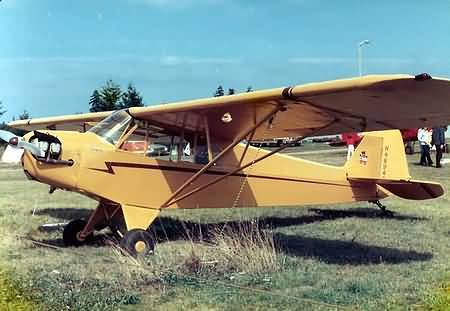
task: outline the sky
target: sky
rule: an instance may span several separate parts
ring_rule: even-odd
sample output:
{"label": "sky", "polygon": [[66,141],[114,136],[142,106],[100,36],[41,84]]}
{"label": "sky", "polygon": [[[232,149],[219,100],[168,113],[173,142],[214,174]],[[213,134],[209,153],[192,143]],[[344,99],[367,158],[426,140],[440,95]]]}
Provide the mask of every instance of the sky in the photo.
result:
{"label": "sky", "polygon": [[128,83],[133,83],[143,96],[145,104],[149,105],[212,96],[218,85],[243,91],[250,85],[255,89],[261,89],[358,76],[357,45],[363,40],[370,40],[370,44],[363,47],[363,74],[416,73],[427,72],[433,76],[450,77],[450,0],[421,1],[417,0],[377,1],[351,0],[246,0],[81,0],[77,1],[45,0],[0,0],[0,99],[7,113],[0,117],[0,121],[9,121],[26,109],[33,117],[61,115],[88,111],[90,94],[111,79],[125,89]]}

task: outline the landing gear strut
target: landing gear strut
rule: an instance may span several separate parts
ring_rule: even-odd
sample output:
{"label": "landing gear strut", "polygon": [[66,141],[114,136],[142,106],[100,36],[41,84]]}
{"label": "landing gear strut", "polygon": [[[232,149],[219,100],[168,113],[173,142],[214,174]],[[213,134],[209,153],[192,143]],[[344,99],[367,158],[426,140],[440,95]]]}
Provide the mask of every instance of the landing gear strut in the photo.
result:
{"label": "landing gear strut", "polygon": [[386,209],[388,208],[384,205],[378,200],[375,200],[371,201],[367,201],[370,203],[374,204],[378,206],[382,212],[383,215],[391,217],[394,215],[394,212]]}
{"label": "landing gear strut", "polygon": [[127,231],[123,213],[120,205],[107,202],[101,202],[97,208],[91,215],[87,221],[80,219],[73,220],[64,227],[63,238],[65,246],[79,246],[93,242],[94,238],[93,234],[94,230],[101,230],[108,226],[119,242],[122,249],[133,257],[142,257],[154,253],[155,243],[156,240],[153,234],[146,230],[140,229],[134,229]]}

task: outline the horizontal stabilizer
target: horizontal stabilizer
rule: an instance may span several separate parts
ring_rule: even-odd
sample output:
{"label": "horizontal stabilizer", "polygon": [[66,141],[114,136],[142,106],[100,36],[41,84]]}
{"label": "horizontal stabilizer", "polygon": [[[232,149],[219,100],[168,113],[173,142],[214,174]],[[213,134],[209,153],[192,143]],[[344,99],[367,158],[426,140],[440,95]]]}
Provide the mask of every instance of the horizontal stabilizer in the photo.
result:
{"label": "horizontal stabilizer", "polygon": [[422,200],[436,198],[441,196],[444,194],[444,190],[442,186],[438,183],[429,182],[421,181],[412,180],[408,181],[380,181],[376,183],[381,186],[390,192],[400,197],[405,199],[416,200]]}
{"label": "horizontal stabilizer", "polygon": [[366,182],[375,183],[393,194],[400,197],[405,199],[416,200],[423,200],[437,198],[444,194],[444,190],[442,186],[438,183],[431,182],[427,181],[409,180],[408,181],[402,180],[389,180],[383,179],[361,178],[349,179],[351,180],[361,182]]}

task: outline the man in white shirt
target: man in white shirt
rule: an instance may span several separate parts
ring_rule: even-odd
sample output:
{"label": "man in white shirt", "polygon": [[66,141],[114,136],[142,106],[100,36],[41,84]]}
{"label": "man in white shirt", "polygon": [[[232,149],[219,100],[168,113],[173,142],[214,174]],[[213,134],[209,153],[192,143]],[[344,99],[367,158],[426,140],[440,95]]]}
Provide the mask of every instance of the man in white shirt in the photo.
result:
{"label": "man in white shirt", "polygon": [[430,151],[432,136],[432,130],[429,128],[419,128],[417,136],[419,143],[420,141],[421,152],[420,165],[425,166],[432,166],[433,163],[430,156]]}

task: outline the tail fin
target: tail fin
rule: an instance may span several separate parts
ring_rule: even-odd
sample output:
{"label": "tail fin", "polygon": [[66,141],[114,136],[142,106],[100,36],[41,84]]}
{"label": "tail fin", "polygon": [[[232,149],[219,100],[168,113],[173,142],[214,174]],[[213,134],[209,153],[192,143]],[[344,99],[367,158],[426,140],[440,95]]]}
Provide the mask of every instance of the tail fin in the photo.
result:
{"label": "tail fin", "polygon": [[365,134],[361,142],[356,149],[353,155],[345,165],[349,178],[365,178],[399,180],[407,180],[411,178],[409,172],[404,150],[404,146],[400,131],[396,130],[369,132]]}
{"label": "tail fin", "polygon": [[350,159],[345,165],[349,181],[368,182],[375,183],[392,193],[403,198],[418,200],[434,198],[441,196],[444,192],[442,186],[437,183],[411,180],[405,153],[403,141],[400,131],[396,130],[370,132],[366,133]]}

